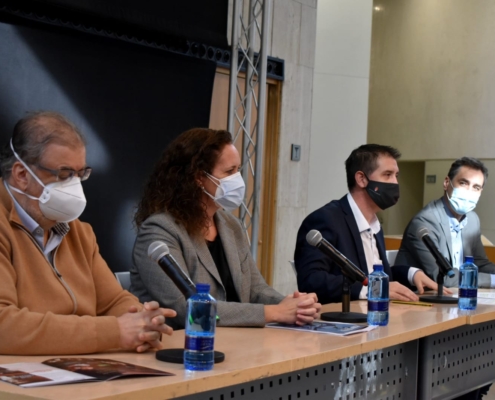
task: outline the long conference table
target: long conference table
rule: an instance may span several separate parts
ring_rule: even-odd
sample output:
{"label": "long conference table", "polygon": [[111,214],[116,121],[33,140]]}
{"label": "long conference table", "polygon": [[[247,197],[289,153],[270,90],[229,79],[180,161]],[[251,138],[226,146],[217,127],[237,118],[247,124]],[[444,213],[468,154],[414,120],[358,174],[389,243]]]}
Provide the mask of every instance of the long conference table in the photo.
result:
{"label": "long conference table", "polygon": [[[93,382],[35,388],[22,388],[0,381],[0,399],[51,399],[55,400],[104,399],[167,399],[172,398],[226,400],[231,399],[373,399],[450,399],[495,380],[495,292],[481,290],[477,310],[467,312],[458,310],[456,305],[435,305],[431,307],[399,304],[390,304],[390,325],[367,332],[345,337],[317,333],[265,328],[218,328],[215,345],[216,349],[225,353],[225,361],[215,365],[214,370],[206,372],[186,372],[181,365],[162,362],[155,359],[153,352],[143,354],[114,352],[85,356],[100,358],[110,358],[171,372],[176,376],[132,378],[103,382]],[[0,356],[0,364],[19,362],[40,362],[52,357],[48,356]],[[170,337],[164,337],[163,342],[167,348],[183,347],[185,331],[177,331]],[[367,301],[351,302],[351,311],[366,313]],[[339,311],[341,304],[325,305],[323,311]]]}

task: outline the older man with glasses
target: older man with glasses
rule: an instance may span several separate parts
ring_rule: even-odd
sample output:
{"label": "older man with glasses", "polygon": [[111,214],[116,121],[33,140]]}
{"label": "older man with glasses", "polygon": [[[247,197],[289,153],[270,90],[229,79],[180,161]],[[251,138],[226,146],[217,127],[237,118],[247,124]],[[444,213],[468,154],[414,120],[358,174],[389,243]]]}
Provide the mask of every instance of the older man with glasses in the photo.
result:
{"label": "older man with glasses", "polygon": [[89,178],[92,169],[86,165],[85,139],[75,126],[62,115],[52,112],[31,113],[16,124],[13,135],[0,154],[0,170],[2,177],[0,184],[0,354],[78,354],[99,352],[117,348],[141,351],[161,347],[161,333],[171,334],[172,329],[165,324],[165,317],[175,317],[175,311],[161,308],[156,302],[142,304],[132,295],[121,288],[100,254],[91,225],[77,220],[87,205],[81,182]]}

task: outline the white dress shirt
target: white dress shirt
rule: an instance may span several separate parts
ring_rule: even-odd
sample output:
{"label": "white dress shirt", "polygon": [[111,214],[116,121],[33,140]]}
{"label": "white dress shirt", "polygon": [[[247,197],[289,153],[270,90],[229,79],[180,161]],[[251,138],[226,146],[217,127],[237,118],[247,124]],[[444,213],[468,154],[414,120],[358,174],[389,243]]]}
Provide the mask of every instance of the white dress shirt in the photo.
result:
{"label": "white dress shirt", "polygon": [[[379,233],[381,229],[380,223],[376,215],[374,215],[371,223],[368,223],[355,201],[350,193],[348,193],[347,197],[361,237],[365,254],[368,273],[369,275],[373,270],[373,265],[378,264],[384,265],[380,257],[376,243],[375,235]],[[408,280],[411,285],[415,284],[413,280],[414,275],[419,269],[411,267],[408,272]],[[364,285],[360,292],[359,297],[361,299],[366,299],[368,288]]]}

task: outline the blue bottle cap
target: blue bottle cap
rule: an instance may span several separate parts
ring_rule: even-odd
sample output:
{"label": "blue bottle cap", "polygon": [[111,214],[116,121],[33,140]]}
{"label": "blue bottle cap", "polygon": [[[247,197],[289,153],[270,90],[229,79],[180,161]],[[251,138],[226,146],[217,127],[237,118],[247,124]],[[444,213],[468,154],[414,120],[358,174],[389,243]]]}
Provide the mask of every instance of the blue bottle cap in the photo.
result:
{"label": "blue bottle cap", "polygon": [[209,293],[210,287],[210,285],[209,284],[201,283],[197,283],[196,285],[196,289],[198,293]]}
{"label": "blue bottle cap", "polygon": [[466,263],[474,263],[474,257],[472,256],[465,256],[464,261]]}
{"label": "blue bottle cap", "polygon": [[374,264],[373,266],[373,270],[376,271],[383,271],[383,265],[381,264]]}

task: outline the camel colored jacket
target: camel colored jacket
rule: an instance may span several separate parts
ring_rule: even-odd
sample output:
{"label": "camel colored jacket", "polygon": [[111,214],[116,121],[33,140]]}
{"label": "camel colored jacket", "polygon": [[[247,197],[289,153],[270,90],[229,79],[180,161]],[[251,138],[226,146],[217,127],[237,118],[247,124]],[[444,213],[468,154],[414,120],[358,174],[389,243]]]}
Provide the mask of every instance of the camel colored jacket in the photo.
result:
{"label": "camel colored jacket", "polygon": [[130,306],[137,306],[141,308],[137,298],[122,289],[100,254],[94,233],[89,224],[76,220],[70,223],[70,230],[54,253],[52,266],[32,236],[23,226],[17,213],[12,199],[0,178],[0,354],[34,355],[39,354],[79,354],[100,352],[120,347],[120,334],[117,317],[127,312]]}

